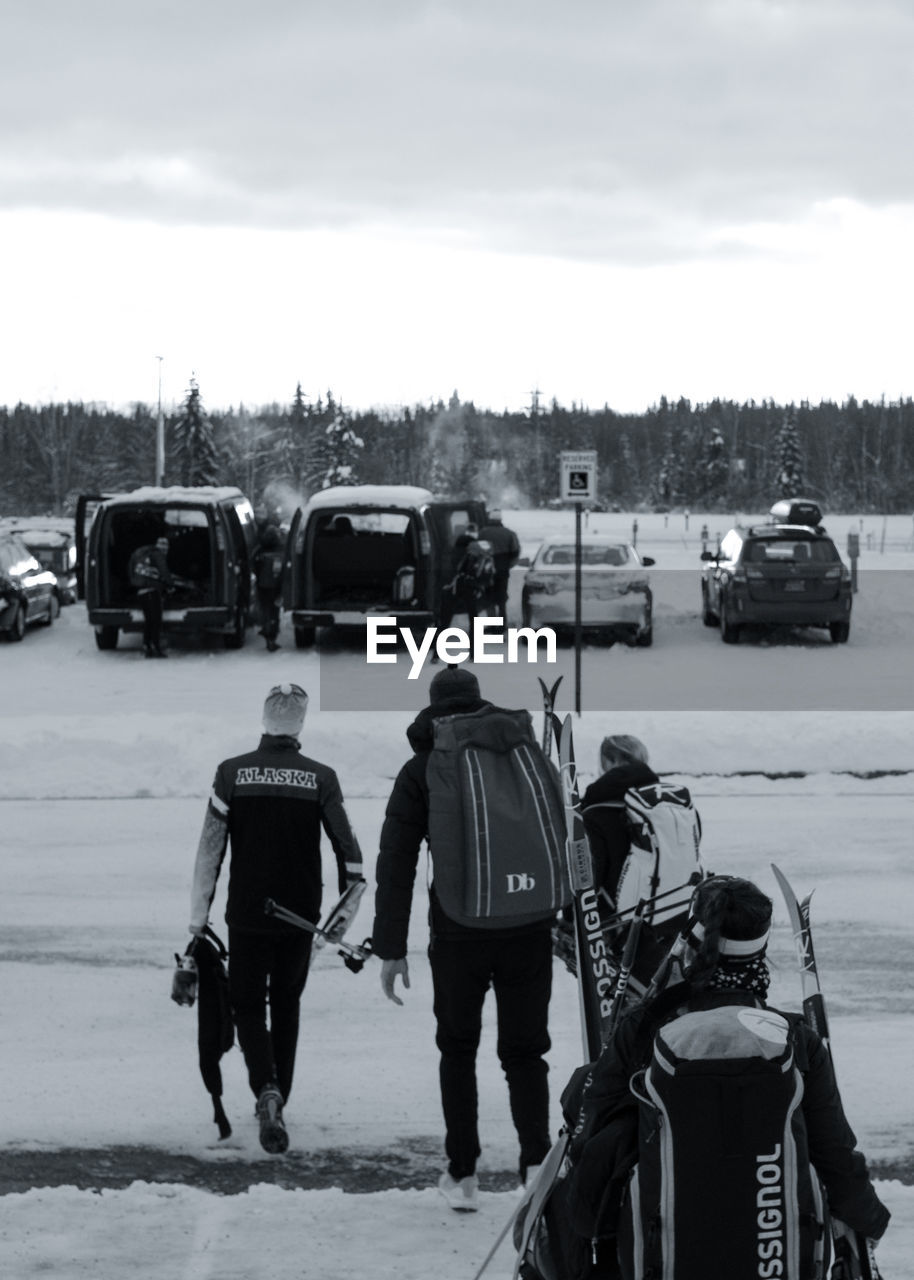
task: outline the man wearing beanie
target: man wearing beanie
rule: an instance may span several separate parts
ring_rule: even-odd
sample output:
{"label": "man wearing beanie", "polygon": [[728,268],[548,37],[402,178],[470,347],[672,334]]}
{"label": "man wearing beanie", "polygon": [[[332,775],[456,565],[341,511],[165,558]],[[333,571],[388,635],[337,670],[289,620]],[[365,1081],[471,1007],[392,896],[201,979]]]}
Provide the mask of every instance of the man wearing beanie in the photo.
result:
{"label": "man wearing beanie", "polygon": [[[478,1209],[476,1162],[480,1154],[475,1063],[486,991],[492,986],[497,1004],[498,1035],[497,1052],[507,1079],[511,1112],[519,1140],[521,1181],[541,1162],[551,1146],[546,1054],[549,1048],[548,1014],[552,977],[551,917],[519,925],[480,928],[453,921],[444,912],[433,880],[430,889],[430,956],[448,1166],[439,1179],[438,1187],[452,1209],[469,1212]],[[397,976],[408,989],[407,941],[413,889],[420,849],[429,832],[429,790],[426,771],[433,745],[435,720],[461,713],[500,712],[481,698],[478,681],[472,673],[460,667],[440,670],[430,684],[430,703],[406,730],[414,754],[399,771],[388,803],[379,846],[373,950],[382,960],[381,984],[385,995],[396,1004],[403,1004],[395,989]]]}
{"label": "man wearing beanie", "polygon": [[230,997],[239,1041],[257,1104],[261,1145],[272,1154],[286,1151],[289,1142],[281,1111],[291,1091],[299,1027],[299,1004],[307,976],[313,935],[265,914],[264,903],[268,897],[315,924],[320,920],[322,892],[321,827],[327,833],[336,859],[340,893],[362,877],[362,854],[348,820],[334,769],[301,754],[299,741],[309,697],[299,685],[286,683],[270,689],[263,710],[263,735],[256,750],[224,761],[218,766],[197,851],[192,886],[190,932],[198,936],[204,932],[227,847],[231,846],[227,907]]}

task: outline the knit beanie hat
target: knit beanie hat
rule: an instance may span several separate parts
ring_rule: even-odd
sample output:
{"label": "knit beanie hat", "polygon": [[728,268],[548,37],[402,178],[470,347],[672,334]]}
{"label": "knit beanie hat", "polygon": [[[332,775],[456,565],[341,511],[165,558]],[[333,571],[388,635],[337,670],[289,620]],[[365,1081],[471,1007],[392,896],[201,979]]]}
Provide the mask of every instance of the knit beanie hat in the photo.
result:
{"label": "knit beanie hat", "polygon": [[460,710],[465,707],[476,703],[481,699],[479,681],[473,673],[458,667],[447,667],[436,674],[430,683],[430,707],[433,714],[439,715]]}
{"label": "knit beanie hat", "polygon": [[271,688],[265,701],[263,713],[263,727],[266,733],[274,735],[289,735],[295,737],[299,734],[302,728],[308,703],[308,695],[298,684],[284,683]]}

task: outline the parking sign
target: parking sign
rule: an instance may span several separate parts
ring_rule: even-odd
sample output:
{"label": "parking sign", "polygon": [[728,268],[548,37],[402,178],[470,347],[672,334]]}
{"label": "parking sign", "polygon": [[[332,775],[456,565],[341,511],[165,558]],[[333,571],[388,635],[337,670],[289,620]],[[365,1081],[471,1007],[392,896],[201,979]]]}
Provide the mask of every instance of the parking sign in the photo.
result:
{"label": "parking sign", "polygon": [[571,501],[585,503],[593,501],[596,496],[596,478],[597,456],[596,451],[568,451],[560,453],[560,497],[562,501]]}

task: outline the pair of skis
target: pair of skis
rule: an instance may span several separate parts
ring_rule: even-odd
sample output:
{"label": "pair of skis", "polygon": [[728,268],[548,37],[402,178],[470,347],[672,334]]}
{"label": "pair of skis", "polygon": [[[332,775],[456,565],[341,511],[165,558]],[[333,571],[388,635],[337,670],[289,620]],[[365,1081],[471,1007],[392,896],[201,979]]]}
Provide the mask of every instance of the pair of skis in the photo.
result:
{"label": "pair of skis", "polygon": [[[801,980],[803,1016],[806,1021],[817,1033],[831,1056],[829,1025],[813,945],[810,912],[811,893],[800,901],[784,875],[775,864],[771,864],[773,873],[784,898],[792,930]],[[831,1280],[882,1280],[870,1241],[860,1233],[852,1230],[839,1220],[831,1218],[831,1227],[835,1257],[831,1273]]]}

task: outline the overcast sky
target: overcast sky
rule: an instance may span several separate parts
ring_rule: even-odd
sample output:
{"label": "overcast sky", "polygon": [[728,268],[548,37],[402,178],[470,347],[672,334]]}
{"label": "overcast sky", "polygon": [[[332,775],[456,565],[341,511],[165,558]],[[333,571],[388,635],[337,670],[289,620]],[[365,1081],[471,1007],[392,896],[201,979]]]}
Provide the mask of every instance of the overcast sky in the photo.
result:
{"label": "overcast sky", "polygon": [[328,388],[353,407],[459,397],[496,409],[523,407],[535,386],[548,399],[637,411],[665,396],[801,399],[910,396],[914,278],[914,7],[909,0],[561,0],[319,0],[0,0],[0,402],[77,399],[122,403],[156,399],[160,366],[166,404],[182,399],[192,372],[209,407],[291,400],[297,381],[313,399]]}

